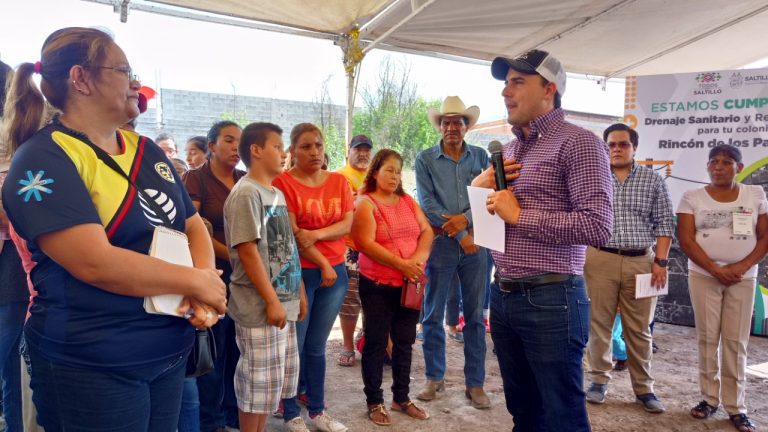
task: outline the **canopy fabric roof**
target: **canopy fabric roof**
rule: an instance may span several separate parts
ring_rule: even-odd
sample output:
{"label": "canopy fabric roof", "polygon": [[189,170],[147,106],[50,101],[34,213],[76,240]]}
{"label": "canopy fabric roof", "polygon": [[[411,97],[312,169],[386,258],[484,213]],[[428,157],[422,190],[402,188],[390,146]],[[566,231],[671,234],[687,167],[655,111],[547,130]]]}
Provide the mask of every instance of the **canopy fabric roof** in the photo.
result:
{"label": "canopy fabric roof", "polygon": [[[536,2],[516,0],[164,0],[143,0],[144,3],[164,4],[316,32],[323,37],[346,34],[353,28],[361,28],[361,40],[376,41],[379,47],[459,56],[479,60],[490,60],[499,55],[514,56],[534,47],[548,50],[560,59],[568,72],[610,77],[665,73],[675,73],[736,68],[768,56],[768,45],[761,42],[764,29],[768,27],[768,2],[761,0],[547,0]],[[113,0],[133,7],[130,0]]]}

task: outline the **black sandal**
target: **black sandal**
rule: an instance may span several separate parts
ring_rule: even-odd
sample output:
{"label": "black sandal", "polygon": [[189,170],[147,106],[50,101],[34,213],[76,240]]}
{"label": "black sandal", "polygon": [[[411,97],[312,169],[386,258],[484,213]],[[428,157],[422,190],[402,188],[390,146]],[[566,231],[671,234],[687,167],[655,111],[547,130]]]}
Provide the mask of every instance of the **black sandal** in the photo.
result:
{"label": "black sandal", "polygon": [[718,407],[713,406],[703,399],[699,404],[690,410],[690,413],[694,418],[703,420],[708,418],[714,414],[718,409]]}
{"label": "black sandal", "polygon": [[731,415],[729,416],[731,421],[738,431],[743,432],[754,432],[757,430],[755,425],[751,421],[746,414],[740,413],[739,414]]}

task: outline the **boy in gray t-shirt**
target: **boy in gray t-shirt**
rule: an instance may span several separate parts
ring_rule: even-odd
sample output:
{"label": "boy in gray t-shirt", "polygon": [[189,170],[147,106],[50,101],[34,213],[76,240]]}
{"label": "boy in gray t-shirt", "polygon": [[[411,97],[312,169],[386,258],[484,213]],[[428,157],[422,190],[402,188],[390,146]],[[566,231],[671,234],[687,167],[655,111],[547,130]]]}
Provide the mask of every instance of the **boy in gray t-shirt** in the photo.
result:
{"label": "boy in gray t-shirt", "polygon": [[240,413],[241,431],[264,431],[266,424],[266,416],[276,410],[281,399],[295,396],[298,384],[299,362],[295,323],[306,315],[306,299],[302,283],[299,257],[283,193],[270,185],[272,181],[281,171],[286,157],[279,127],[270,123],[252,123],[243,130],[238,151],[249,172],[233,188],[224,205],[225,236],[233,269],[230,286],[231,291],[228,312],[235,322],[236,340],[242,354],[235,373],[235,389]]}

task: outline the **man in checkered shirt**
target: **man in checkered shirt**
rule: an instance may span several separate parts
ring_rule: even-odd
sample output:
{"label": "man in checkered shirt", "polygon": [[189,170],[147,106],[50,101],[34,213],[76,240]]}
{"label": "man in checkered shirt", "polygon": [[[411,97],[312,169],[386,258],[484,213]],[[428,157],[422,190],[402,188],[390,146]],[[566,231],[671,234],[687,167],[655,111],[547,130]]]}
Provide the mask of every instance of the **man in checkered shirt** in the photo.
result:
{"label": "man in checkered shirt", "polygon": [[[654,170],[639,166],[633,159],[638,145],[638,132],[619,122],[604,130],[604,139],[608,145],[613,179],[614,203],[614,229],[610,241],[603,247],[590,247],[587,251],[584,272],[591,301],[590,337],[587,349],[592,381],[586,395],[587,402],[600,404],[605,402],[612,365],[611,345],[612,331],[618,305],[621,313],[621,321],[628,352],[628,363],[632,386],[638,402],[649,412],[661,413],[665,408],[653,391],[654,380],[651,374],[652,338],[649,327],[654,315],[657,297],[635,299],[635,278],[637,274],[652,274],[652,284],[660,289],[667,282],[667,259],[674,229],[674,218],[671,198],[663,178]],[[650,248],[656,244],[655,256]]]}
{"label": "man in checkered shirt", "polygon": [[[586,409],[582,367],[583,352],[589,336],[589,301],[582,275],[586,245],[602,245],[610,239],[613,222],[611,177],[606,145],[591,132],[565,121],[560,101],[565,89],[566,75],[559,61],[547,52],[533,50],[513,59],[498,57],[492,63],[492,76],[506,82],[502,94],[515,138],[503,148],[504,168],[510,188],[490,193],[486,203],[488,211],[499,215],[505,222],[505,249],[503,253],[493,252],[496,269],[496,285],[491,294],[490,328],[502,376],[507,407],[514,420],[514,431],[558,431],[581,432],[590,430]],[[490,167],[473,182],[474,186],[494,187],[494,170]]]}

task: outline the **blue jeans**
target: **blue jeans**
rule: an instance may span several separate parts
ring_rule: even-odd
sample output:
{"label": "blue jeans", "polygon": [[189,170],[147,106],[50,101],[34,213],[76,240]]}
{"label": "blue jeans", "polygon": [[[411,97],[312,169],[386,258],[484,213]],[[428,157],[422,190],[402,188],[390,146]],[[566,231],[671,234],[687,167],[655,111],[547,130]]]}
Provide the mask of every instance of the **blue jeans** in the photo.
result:
{"label": "blue jeans", "polygon": [[[30,385],[33,391],[33,400],[38,412],[37,421],[48,432],[76,431],[80,432],[97,431],[126,432],[171,432],[177,430],[186,363],[188,353],[137,368],[117,371],[105,371],[70,367],[53,363],[42,357],[35,347],[28,346],[33,370]],[[126,353],[131,352],[126,346]]]}
{"label": "blue jeans", "polygon": [[[214,334],[216,349],[218,354],[212,371],[197,378],[200,418],[200,431],[205,432],[213,431],[228,424],[235,425],[232,421],[236,421],[237,413],[236,401],[234,401],[234,371],[239,355],[235,340],[234,321],[227,315],[211,328]],[[233,415],[236,420],[231,420]]]}
{"label": "blue jeans", "polygon": [[587,296],[583,276],[573,276],[566,281],[505,293],[496,288],[492,291],[490,321],[491,333],[496,351],[502,377],[507,408],[514,420],[514,432],[564,431],[575,432],[590,431],[583,388],[582,357],[589,336],[590,314],[590,302]]}
{"label": "blue jeans", "polygon": [[486,343],[482,307],[486,286],[487,251],[483,248],[476,254],[467,255],[456,240],[443,235],[439,235],[434,239],[432,252],[428,261],[426,271],[429,281],[426,288],[423,311],[424,315],[422,323],[424,338],[422,347],[425,360],[426,377],[431,380],[443,380],[446,371],[444,316],[449,288],[454,279],[458,276],[465,322],[465,326],[463,330],[465,363],[464,370],[466,387],[478,387],[483,386],[485,375],[485,366]]}
{"label": "blue jeans", "polygon": [[446,304],[445,319],[445,323],[450,326],[455,326],[459,323],[459,318],[462,313],[462,304],[461,291],[459,286],[460,284],[457,274],[449,286],[449,292]]}
{"label": "blue jeans", "polygon": [[0,305],[0,376],[2,383],[2,403],[3,413],[6,423],[6,432],[23,432],[21,386],[21,366],[19,348],[28,303],[17,302]]}
{"label": "blue jeans", "polygon": [[178,424],[178,432],[200,432],[200,405],[198,393],[197,378],[185,378],[184,383],[182,397],[181,407]]}
{"label": "blue jeans", "polygon": [[[321,279],[321,269],[308,268],[302,269],[302,278],[304,283],[307,299],[308,313],[306,318],[296,324],[297,338],[300,360],[300,389],[305,388],[308,400],[307,410],[310,416],[322,413],[324,409],[324,386],[326,366],[325,356],[326,352],[326,343],[347,291],[348,285],[348,277],[345,264],[341,263],[333,267],[337,275],[336,283],[330,287],[320,287]],[[286,423],[301,414],[295,397],[283,400],[284,412],[284,419]]]}

